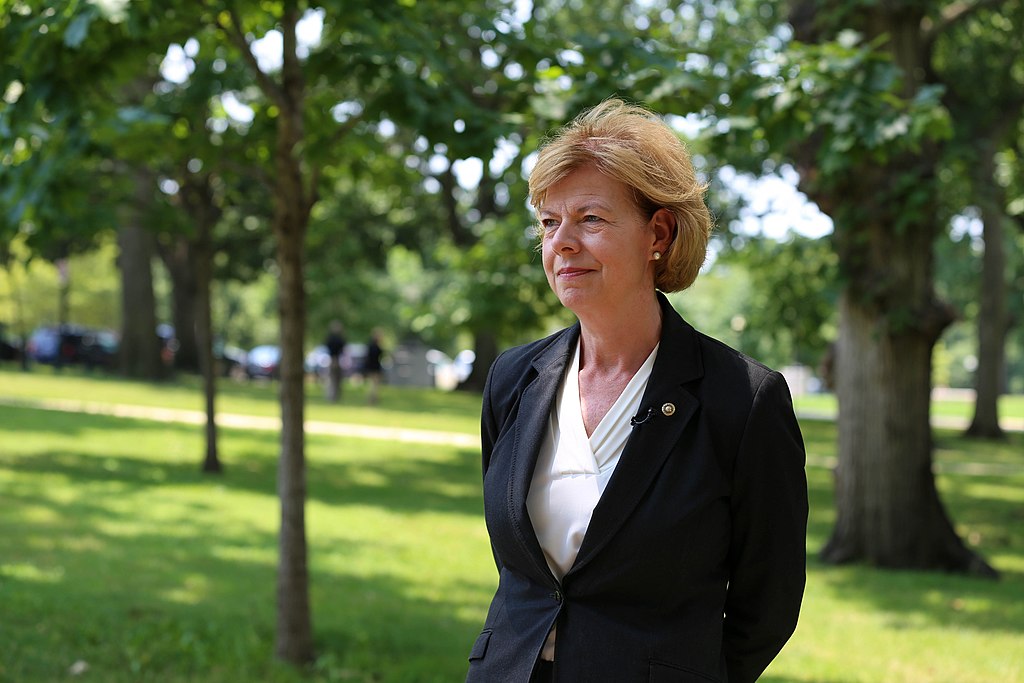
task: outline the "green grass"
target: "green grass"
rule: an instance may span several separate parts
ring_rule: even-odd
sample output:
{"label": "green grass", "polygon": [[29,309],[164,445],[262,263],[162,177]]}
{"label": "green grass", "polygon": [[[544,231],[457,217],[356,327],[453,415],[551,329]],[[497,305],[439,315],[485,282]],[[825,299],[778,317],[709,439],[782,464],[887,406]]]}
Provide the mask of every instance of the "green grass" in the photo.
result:
{"label": "green grass", "polygon": [[[955,417],[968,420],[973,416],[974,406],[973,401],[966,398],[956,398],[948,397],[934,400],[932,404],[932,412],[934,416]],[[797,409],[820,413],[833,414],[837,408],[836,397],[832,394],[808,394],[793,398]],[[1024,395],[1004,395],[999,398],[1000,418],[1024,419]]]}
{"label": "green grass", "polygon": [[[298,681],[300,677],[271,664],[278,505],[275,498],[276,439],[268,433],[225,431],[222,440],[227,476],[207,477],[197,471],[202,444],[195,427],[5,407],[0,414],[0,533],[4,548],[0,565],[0,681],[61,681],[77,660],[89,664],[88,681]],[[451,681],[459,677],[469,647],[482,622],[495,577],[479,512],[477,454],[453,449],[312,436],[308,441],[308,528],[318,653],[316,681]]]}
{"label": "green grass", "polygon": [[[367,406],[366,386],[346,381],[341,401],[337,404],[327,403],[322,386],[309,382],[306,387],[306,420],[312,420],[478,434],[479,427],[479,397],[461,392],[444,393],[428,389],[382,386],[378,406]],[[25,373],[10,366],[0,366],[0,398],[36,400],[45,399],[79,400],[105,404],[126,404],[203,411],[204,407],[200,379],[194,376],[183,376],[165,383],[150,383],[126,380],[98,373],[91,374],[76,368],[57,371],[47,366],[34,366],[31,372]],[[218,412],[260,416],[276,416],[280,414],[276,382],[245,382],[223,379],[218,381],[217,408]]]}
{"label": "green grass", "polygon": [[[478,454],[470,449],[318,436],[308,436],[308,521],[317,663],[306,677],[272,661],[278,505],[275,498],[276,438],[269,432],[221,430],[225,477],[200,475],[202,444],[198,427],[0,405],[0,681],[27,683],[58,681],[233,683],[239,681],[401,683],[458,681],[464,677],[467,652],[483,620],[496,579],[481,515]],[[984,463],[1010,471],[1002,476],[939,475],[938,484],[961,535],[1004,573],[999,582],[936,574],[822,566],[812,555],[827,539],[834,518],[830,474],[824,467],[809,467],[811,511],[808,546],[812,554],[805,605],[797,633],[763,678],[767,682],[1024,683],[1024,435],[1014,434],[1006,443],[969,442],[954,432],[939,431],[936,459],[941,464]],[[325,414],[347,420],[437,428],[440,423],[475,432],[479,398],[389,387],[382,409],[363,408],[354,389],[340,406],[319,405]],[[194,385],[149,386],[111,380],[0,372],[0,396],[45,397],[73,380],[75,396],[90,400],[197,408]],[[835,456],[834,427],[829,422],[805,421],[803,426],[809,454],[815,461]],[[223,397],[220,409],[241,412],[252,404],[272,414],[273,389],[236,386],[237,395]],[[84,675],[73,677],[68,669],[80,661],[89,665]],[[441,421],[415,408],[443,414]]]}

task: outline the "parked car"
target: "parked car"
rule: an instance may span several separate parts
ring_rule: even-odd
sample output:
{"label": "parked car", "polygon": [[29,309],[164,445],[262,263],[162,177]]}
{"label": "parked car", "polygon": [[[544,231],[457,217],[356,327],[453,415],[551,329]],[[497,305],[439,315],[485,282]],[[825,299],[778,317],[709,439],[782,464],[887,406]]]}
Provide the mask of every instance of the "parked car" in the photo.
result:
{"label": "parked car", "polygon": [[330,358],[326,346],[321,344],[313,348],[310,352],[306,354],[304,361],[304,369],[306,374],[311,376],[316,379],[326,378],[329,370]]}
{"label": "parked car", "polygon": [[118,333],[108,330],[98,329],[94,330],[89,329],[82,336],[79,352],[79,362],[88,368],[101,368],[107,370],[112,370],[116,368],[117,364],[120,339]]}
{"label": "parked car", "polygon": [[281,355],[279,346],[274,345],[261,345],[253,348],[246,354],[245,369],[246,374],[249,379],[258,378],[277,379],[279,375],[279,367]]}
{"label": "parked car", "polygon": [[247,354],[243,349],[216,341],[213,348],[214,362],[217,374],[222,377],[243,378],[246,376],[246,368]]}
{"label": "parked car", "polygon": [[[340,360],[343,376],[349,376],[361,374],[367,353],[367,345],[362,343],[347,343]],[[326,379],[330,365],[330,358],[326,346],[322,344],[313,348],[306,356],[304,362],[304,368],[307,375],[311,375],[318,379]]]}
{"label": "parked car", "polygon": [[429,372],[433,375],[435,386],[445,390],[452,390],[467,379],[472,371],[475,354],[472,350],[463,350],[457,353],[454,360],[438,349],[432,349],[426,353]]}
{"label": "parked car", "polygon": [[58,328],[57,326],[46,326],[35,329],[29,337],[26,348],[29,359],[40,363],[51,364],[57,364],[61,362],[70,362],[70,354],[63,351],[64,342],[67,341],[69,353],[73,344],[72,330]]}
{"label": "parked car", "polygon": [[67,324],[60,326],[43,326],[33,331],[28,340],[26,351],[29,359],[40,363],[54,365],[83,365],[90,368],[112,369],[116,364],[116,359],[119,346],[119,335],[111,330],[98,329],[72,324]]}

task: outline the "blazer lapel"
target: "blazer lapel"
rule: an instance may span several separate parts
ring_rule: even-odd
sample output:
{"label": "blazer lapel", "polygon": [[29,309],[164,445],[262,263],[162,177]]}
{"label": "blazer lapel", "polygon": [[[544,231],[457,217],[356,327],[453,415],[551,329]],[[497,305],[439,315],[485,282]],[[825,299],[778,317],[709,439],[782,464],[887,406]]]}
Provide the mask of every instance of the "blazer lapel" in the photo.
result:
{"label": "blazer lapel", "polygon": [[548,419],[573,349],[579,336],[580,328],[578,322],[532,360],[537,376],[523,392],[517,417],[513,459],[509,481],[509,514],[520,541],[539,564],[544,573],[550,573],[527,510],[527,498],[542,442],[548,432]]}
{"label": "blazer lapel", "polygon": [[592,559],[618,530],[626,518],[638,504],[667,458],[672,453],[685,427],[699,406],[699,402],[683,385],[702,376],[703,372],[697,334],[675,311],[661,293],[658,294],[663,310],[663,328],[660,348],[641,404],[640,415],[651,409],[650,418],[634,427],[606,489],[594,510],[589,526],[574,564],[567,575],[574,573]]}

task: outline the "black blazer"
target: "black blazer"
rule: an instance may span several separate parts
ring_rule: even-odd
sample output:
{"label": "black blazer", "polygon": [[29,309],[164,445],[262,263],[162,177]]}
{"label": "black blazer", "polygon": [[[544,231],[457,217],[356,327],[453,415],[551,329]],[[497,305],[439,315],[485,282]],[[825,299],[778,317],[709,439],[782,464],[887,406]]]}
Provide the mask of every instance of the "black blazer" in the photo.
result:
{"label": "black blazer", "polygon": [[595,510],[575,562],[560,583],[550,572],[530,520],[526,500],[547,419],[581,331],[578,324],[545,339],[504,352],[491,367],[483,397],[482,434],[485,516],[500,581],[483,629],[471,650],[468,683],[527,683],[550,628],[557,622],[555,677],[557,682],[608,683],[711,681],[742,683],[755,680],[780,650],[795,629],[804,586],[807,501],[803,443],[783,376],[691,328],[659,293],[664,316],[660,349],[638,415],[650,418],[634,427],[618,464]]}

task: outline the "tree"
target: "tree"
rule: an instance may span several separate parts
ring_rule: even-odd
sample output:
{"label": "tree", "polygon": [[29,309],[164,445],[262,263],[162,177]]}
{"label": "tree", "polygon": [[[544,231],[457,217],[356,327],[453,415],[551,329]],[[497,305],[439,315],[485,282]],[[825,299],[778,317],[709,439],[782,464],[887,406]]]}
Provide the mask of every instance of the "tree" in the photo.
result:
{"label": "tree", "polygon": [[[465,121],[464,135],[477,140],[494,139],[486,110],[447,76],[451,65],[431,28],[447,16],[460,16],[468,10],[463,2],[400,6],[370,2],[356,11],[350,4],[329,6],[316,15],[323,21],[319,45],[301,49],[295,32],[305,6],[293,0],[274,5],[222,5],[212,0],[204,4],[208,17],[249,70],[252,80],[244,99],[254,110],[256,165],[263,165],[273,203],[273,229],[280,289],[282,442],[278,481],[282,508],[278,578],[277,657],[296,664],[309,661],[313,656],[304,515],[305,489],[304,444],[303,344],[306,328],[305,243],[310,221],[321,195],[328,167],[337,162],[340,145],[367,122],[388,119],[421,132],[429,140],[458,120]],[[282,39],[281,65],[264,69],[253,49],[254,39],[274,30]]]}
{"label": "tree", "polygon": [[[940,231],[935,165],[947,135],[946,114],[935,99],[939,90],[925,79],[930,70],[932,39],[924,6],[889,3],[871,5],[794,3],[791,17],[797,37],[807,41],[805,57],[828,64],[823,74],[809,74],[811,96],[828,102],[815,121],[804,119],[805,141],[789,144],[797,159],[803,186],[834,219],[841,273],[846,283],[840,298],[840,328],[836,362],[837,392],[840,404],[838,465],[836,473],[837,522],[821,556],[828,562],[864,561],[884,567],[934,568],[995,576],[995,571],[959,539],[938,497],[931,468],[932,446],[930,431],[931,349],[953,316],[948,306],[936,298],[933,281],[933,243]],[[802,78],[809,61],[784,63],[797,71]],[[837,17],[860,35],[838,30]],[[800,100],[805,93],[789,88],[790,101]],[[807,80],[796,80],[796,88],[807,88]]]}
{"label": "tree", "polygon": [[93,4],[48,7],[46,3],[18,3],[0,19],[0,50],[4,56],[0,81],[5,84],[8,105],[0,116],[6,150],[0,168],[5,190],[2,200],[8,217],[2,227],[19,230],[26,224],[36,226],[40,244],[27,243],[41,252],[42,244],[59,245],[88,242],[101,232],[121,223],[120,240],[124,278],[121,353],[122,370],[132,376],[156,378],[162,375],[159,342],[156,336],[151,274],[152,238],[143,228],[145,215],[152,205],[152,187],[112,154],[104,142],[103,127],[123,125],[130,120],[121,116],[146,84],[145,78],[139,81],[136,64],[145,65],[151,48],[180,27],[172,12],[156,11],[146,3],[138,3],[138,16]]}
{"label": "tree", "polygon": [[[951,8],[942,19],[948,28],[933,36],[935,56],[933,62],[934,78],[945,86],[944,102],[950,111],[954,126],[952,153],[961,158],[965,186],[970,187],[970,199],[978,209],[983,226],[984,248],[981,273],[980,311],[976,321],[978,342],[975,410],[967,434],[980,437],[999,438],[1004,436],[999,423],[998,401],[1005,383],[1005,343],[1009,328],[1007,247],[1012,221],[1008,215],[1007,174],[999,172],[1000,161],[1012,144],[1024,113],[1024,46],[1019,29],[1024,17],[1024,3],[1019,2],[979,3]],[[1004,78],[992,80],[989,74],[1005,74]]]}
{"label": "tree", "polygon": [[297,50],[296,26],[302,14],[297,2],[282,2],[279,17],[262,17],[262,30],[267,30],[266,19],[280,26],[283,45],[281,69],[276,76],[261,69],[252,48],[249,28],[238,11],[208,6],[217,25],[250,69],[255,85],[276,110],[271,157],[273,176],[270,186],[273,202],[272,226],[276,241],[276,258],[280,273],[279,309],[281,332],[281,452],[278,470],[278,490],[281,503],[277,589],[277,622],[275,652],[280,659],[297,664],[309,663],[313,656],[312,629],[308,590],[308,553],[305,529],[305,505],[306,489],[304,443],[303,343],[305,331],[304,248],[310,213],[317,199],[319,168],[307,169],[302,151],[309,142],[306,132],[307,83]]}
{"label": "tree", "polygon": [[[747,3],[725,7],[699,1],[682,6],[660,37],[686,47],[661,87],[659,100],[705,118],[705,133],[719,156],[755,173],[767,161],[792,163],[800,175],[799,189],[832,218],[840,282],[836,378],[839,403],[836,485],[837,522],[821,557],[830,563],[863,561],[877,566],[951,570],[995,576],[994,570],[959,539],[938,497],[933,474],[930,411],[931,348],[954,316],[951,308],[934,294],[933,242],[942,231],[936,169],[952,132],[948,112],[941,104],[942,87],[931,79],[935,39],[956,24],[955,14],[965,3],[837,2]],[[705,104],[694,109],[692,93],[699,93]]]}

